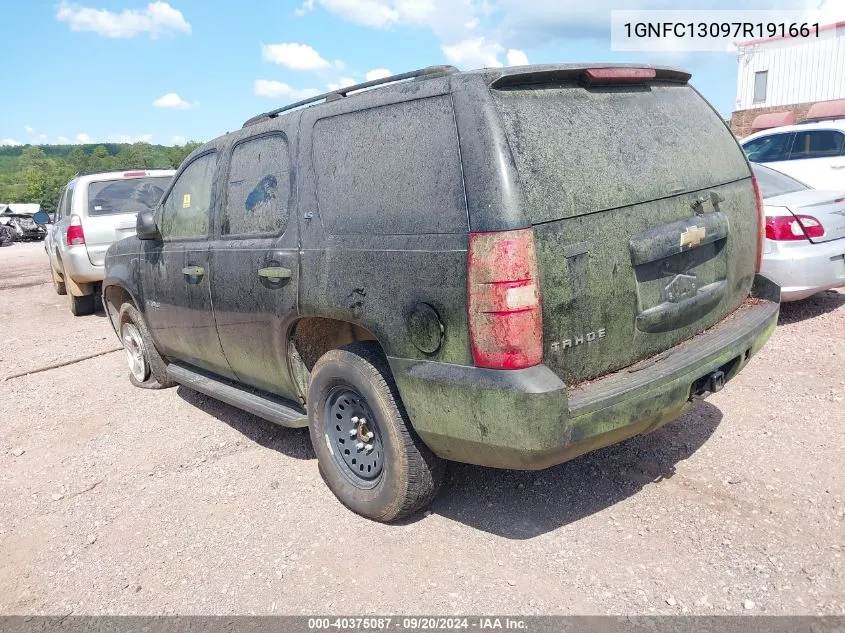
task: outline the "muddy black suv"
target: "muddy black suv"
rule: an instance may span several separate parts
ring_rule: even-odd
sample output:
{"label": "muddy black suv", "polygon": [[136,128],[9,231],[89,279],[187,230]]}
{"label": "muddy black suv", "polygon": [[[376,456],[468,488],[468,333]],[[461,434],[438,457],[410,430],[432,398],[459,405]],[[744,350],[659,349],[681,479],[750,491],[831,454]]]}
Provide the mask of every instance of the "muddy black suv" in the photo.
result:
{"label": "muddy black suv", "polygon": [[434,498],[448,460],[512,469],[541,469],[661,426],[684,412],[696,398],[718,390],[741,370],[772,333],[778,316],[779,287],[760,275],[761,203],[747,160],[721,118],[677,70],[651,67],[550,65],[463,72],[441,66],[352,86],[252,118],[240,129],[200,147],[185,160],[155,211],[138,214],[137,236],[119,241],[108,251],[102,300],[127,353],[131,382],[141,387],[187,386],[286,427],[308,426],[323,477],[340,501],[362,515],[386,522],[415,511]]}

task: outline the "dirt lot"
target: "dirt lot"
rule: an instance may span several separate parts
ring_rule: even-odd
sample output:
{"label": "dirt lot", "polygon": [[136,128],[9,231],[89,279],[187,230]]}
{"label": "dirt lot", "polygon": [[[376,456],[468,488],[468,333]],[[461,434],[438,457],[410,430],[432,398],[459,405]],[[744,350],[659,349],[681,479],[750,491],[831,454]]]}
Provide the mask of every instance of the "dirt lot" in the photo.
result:
{"label": "dirt lot", "polygon": [[54,294],[41,244],[0,248],[0,378],[99,354],[91,358],[0,383],[0,613],[78,614],[389,613],[633,614],[845,613],[845,293],[832,292],[782,308],[781,324],[767,347],[728,387],[664,429],[541,473],[505,472],[455,464],[430,512],[390,527],[366,521],[342,508],[321,481],[306,430],[284,430],[184,388],[152,393],[131,387],[117,342],[104,315],[72,318],[65,298]]}

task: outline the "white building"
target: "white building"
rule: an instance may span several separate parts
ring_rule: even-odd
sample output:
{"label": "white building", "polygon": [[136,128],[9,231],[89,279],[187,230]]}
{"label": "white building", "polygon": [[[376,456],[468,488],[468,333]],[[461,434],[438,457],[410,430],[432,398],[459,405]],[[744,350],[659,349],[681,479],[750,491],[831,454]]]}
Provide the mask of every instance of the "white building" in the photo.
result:
{"label": "white building", "polygon": [[[805,118],[811,106],[817,103],[845,99],[845,22],[819,26],[819,38],[779,37],[738,42],[738,68],[736,108],[731,120],[731,128],[740,137],[758,129],[794,123]],[[755,122],[760,115],[768,115]]]}

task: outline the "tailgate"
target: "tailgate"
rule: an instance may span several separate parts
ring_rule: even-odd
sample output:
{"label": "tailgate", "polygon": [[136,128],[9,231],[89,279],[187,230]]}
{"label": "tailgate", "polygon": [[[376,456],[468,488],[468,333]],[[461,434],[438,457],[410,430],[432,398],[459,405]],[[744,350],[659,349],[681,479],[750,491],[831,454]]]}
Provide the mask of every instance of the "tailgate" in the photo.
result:
{"label": "tailgate", "polygon": [[94,266],[103,266],[106,252],[112,243],[135,234],[137,214],[141,211],[155,207],[171,180],[171,176],[147,176],[145,172],[139,172],[140,176],[133,175],[115,179],[92,182],[88,184],[86,193],[87,207],[83,227],[89,260]]}
{"label": "tailgate", "polygon": [[534,227],[540,273],[544,326],[544,362],[569,385],[600,376],[663,352],[713,325],[739,306],[747,296],[755,274],[758,228],[757,209],[749,169],[742,152],[721,119],[695,91],[683,82],[589,86],[573,81],[492,90],[512,150],[524,196],[525,212]]}
{"label": "tailgate", "polygon": [[106,252],[111,244],[126,237],[134,236],[136,229],[136,214],[116,214],[118,215],[90,216],[85,220],[83,227],[89,260],[94,266],[103,266]]}

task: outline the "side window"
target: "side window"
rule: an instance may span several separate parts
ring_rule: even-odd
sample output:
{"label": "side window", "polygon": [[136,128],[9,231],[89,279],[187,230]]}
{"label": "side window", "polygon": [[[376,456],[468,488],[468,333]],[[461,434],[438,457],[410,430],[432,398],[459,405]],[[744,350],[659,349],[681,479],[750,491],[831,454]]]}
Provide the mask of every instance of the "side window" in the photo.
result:
{"label": "side window", "polygon": [[845,137],[841,132],[830,130],[808,130],[797,133],[792,148],[790,159],[805,159],[838,156],[842,153]]}
{"label": "side window", "polygon": [[290,180],[290,161],[286,139],[278,134],[249,140],[236,145],[232,153],[231,164],[227,185],[227,193],[221,225],[221,234],[226,235],[263,234],[281,234],[286,228],[289,216]]}
{"label": "side window", "polygon": [[209,221],[214,173],[216,165],[216,153],[212,152],[201,156],[190,163],[178,177],[162,206],[161,231],[163,239],[203,238],[208,236]]}
{"label": "side window", "polygon": [[72,213],[73,200],[73,196],[75,187],[75,183],[67,187],[65,198],[64,200],[63,215],[68,218]]}
{"label": "side window", "polygon": [[56,223],[61,216],[63,211],[64,206],[64,202],[67,191],[67,189],[63,189],[61,193],[58,201],[56,205],[55,211],[53,215],[53,223]]}
{"label": "side window", "polygon": [[743,148],[750,161],[754,162],[763,163],[776,161],[787,160],[789,156],[790,143],[793,136],[792,133],[781,133],[755,139],[744,144]]}
{"label": "side window", "polygon": [[467,218],[460,159],[453,112],[449,96],[437,96],[377,107],[320,119],[313,128],[313,157],[317,178],[317,198],[320,215],[328,230],[336,235],[345,232],[390,235],[429,233],[455,233],[467,230]]}

